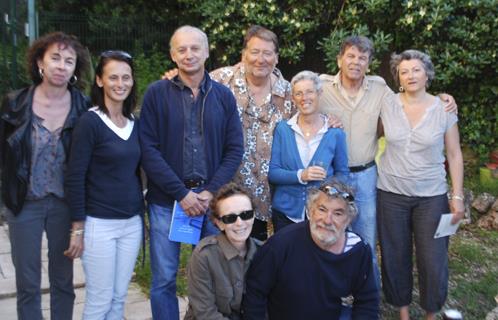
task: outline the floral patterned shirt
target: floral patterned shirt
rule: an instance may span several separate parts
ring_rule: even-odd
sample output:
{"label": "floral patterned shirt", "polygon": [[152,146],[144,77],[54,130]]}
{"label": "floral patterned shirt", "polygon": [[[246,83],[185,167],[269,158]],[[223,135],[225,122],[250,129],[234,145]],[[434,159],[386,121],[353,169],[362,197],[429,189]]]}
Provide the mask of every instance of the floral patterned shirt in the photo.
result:
{"label": "floral patterned shirt", "polygon": [[268,174],[274,128],[279,121],[288,119],[296,112],[291,100],[291,90],[290,83],[284,79],[279,69],[274,69],[273,74],[277,77],[277,81],[272,84],[271,91],[265,99],[263,104],[258,106],[250,95],[245,75],[244,63],[239,63],[233,66],[225,67],[212,71],[210,75],[213,79],[227,86],[235,96],[244,134],[244,153],[242,163],[233,181],[248,190],[253,198],[255,207],[256,219],[266,221],[271,217],[270,206],[271,201],[268,180]]}

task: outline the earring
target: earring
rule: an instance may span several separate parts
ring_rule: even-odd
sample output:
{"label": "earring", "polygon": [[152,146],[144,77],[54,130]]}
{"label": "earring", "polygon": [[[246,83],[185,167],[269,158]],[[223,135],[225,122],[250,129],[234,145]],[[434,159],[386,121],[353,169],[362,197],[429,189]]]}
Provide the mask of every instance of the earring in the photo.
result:
{"label": "earring", "polygon": [[73,74],[70,79],[69,82],[70,85],[74,86],[76,83],[78,79],[76,75]]}
{"label": "earring", "polygon": [[43,69],[39,68],[38,70],[40,78],[43,79],[44,75],[44,73]]}
{"label": "earring", "polygon": [[404,92],[404,87],[402,86],[399,87],[399,92]]}

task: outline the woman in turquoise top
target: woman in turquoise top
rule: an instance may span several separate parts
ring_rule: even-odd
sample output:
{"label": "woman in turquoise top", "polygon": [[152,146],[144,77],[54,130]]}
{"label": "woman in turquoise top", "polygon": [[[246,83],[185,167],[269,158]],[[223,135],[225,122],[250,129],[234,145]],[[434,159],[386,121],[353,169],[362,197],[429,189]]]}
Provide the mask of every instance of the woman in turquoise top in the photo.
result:
{"label": "woman in turquoise top", "polygon": [[291,82],[293,103],[298,107],[298,112],[291,119],[282,121],[275,128],[269,172],[269,182],[273,186],[272,209],[272,219],[275,232],[290,224],[305,220],[305,205],[308,188],[315,186],[320,182],[335,175],[339,177],[349,174],[345,134],[342,129],[334,128],[328,128],[327,117],[320,113],[319,106],[319,99],[322,92],[321,87],[321,81],[316,73],[309,71],[303,71],[294,76]]}

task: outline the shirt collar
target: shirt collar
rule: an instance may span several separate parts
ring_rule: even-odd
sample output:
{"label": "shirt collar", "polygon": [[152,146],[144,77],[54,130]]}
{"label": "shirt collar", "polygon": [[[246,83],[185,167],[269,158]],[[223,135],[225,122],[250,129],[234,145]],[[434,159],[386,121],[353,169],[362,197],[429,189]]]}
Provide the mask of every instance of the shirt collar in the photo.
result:
{"label": "shirt collar", "polygon": [[[301,132],[301,130],[298,125],[297,122],[299,114],[299,111],[297,111],[287,122],[287,123],[293,130],[297,132]],[[325,133],[328,129],[328,116],[323,114],[321,114],[321,117],[324,122],[323,126],[320,129],[317,133]]]}
{"label": "shirt collar", "polygon": [[[342,88],[341,77],[341,71],[339,71],[336,75],[332,77],[332,81],[333,85],[337,87]],[[369,81],[366,75],[364,78],[362,82],[362,86],[363,90],[368,90],[369,88]]]}
{"label": "shirt collar", "polygon": [[[204,76],[199,86],[200,92],[204,95],[207,90],[208,84],[207,86],[208,80],[207,82],[208,75],[207,71],[204,71]],[[186,87],[186,86],[178,75],[176,75],[172,80],[171,78],[172,83],[176,85],[180,90],[184,90]]]}
{"label": "shirt collar", "polygon": [[223,254],[227,260],[230,260],[239,256],[239,252],[230,242],[226,236],[225,233],[221,232],[217,237],[217,241],[218,239],[219,246]]}
{"label": "shirt collar", "polygon": [[[226,236],[223,232],[216,236],[217,240],[218,240],[219,246],[223,254],[227,260],[230,260],[240,256],[239,252],[230,242]],[[247,251],[246,256],[252,256],[252,254],[257,248],[257,247],[254,242],[255,241],[250,238],[248,238],[246,242],[247,244]]]}

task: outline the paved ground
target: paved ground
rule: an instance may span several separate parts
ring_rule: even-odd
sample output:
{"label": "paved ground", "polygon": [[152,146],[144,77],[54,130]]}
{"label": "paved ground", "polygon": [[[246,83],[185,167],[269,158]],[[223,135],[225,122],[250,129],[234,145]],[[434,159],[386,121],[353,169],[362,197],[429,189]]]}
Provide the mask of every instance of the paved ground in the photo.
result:
{"label": "paved ground", "polygon": [[[11,260],[10,251],[10,242],[8,236],[8,228],[6,223],[0,226],[0,319],[5,320],[13,320],[17,319],[16,312],[16,302],[15,271]],[[141,291],[137,284],[131,283],[125,308],[125,320],[139,320],[152,319],[150,308],[150,301]],[[73,319],[81,319],[85,295],[85,286],[83,270],[80,259],[76,259],[74,266],[74,283],[76,296]],[[49,320],[50,316],[48,287],[47,252],[46,239],[44,239],[42,246],[42,307],[44,318]],[[187,302],[185,298],[179,298],[180,302],[180,318],[182,319],[185,311]]]}

